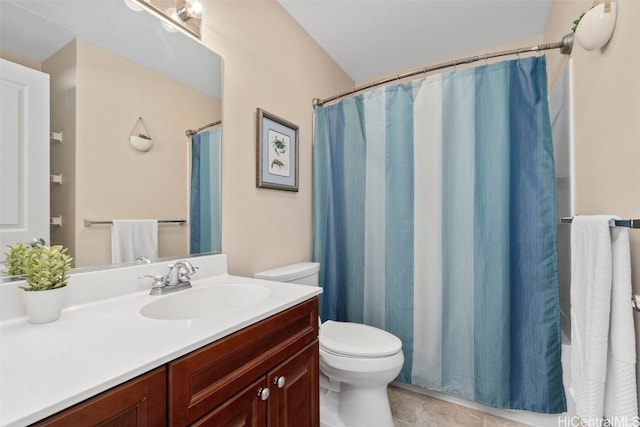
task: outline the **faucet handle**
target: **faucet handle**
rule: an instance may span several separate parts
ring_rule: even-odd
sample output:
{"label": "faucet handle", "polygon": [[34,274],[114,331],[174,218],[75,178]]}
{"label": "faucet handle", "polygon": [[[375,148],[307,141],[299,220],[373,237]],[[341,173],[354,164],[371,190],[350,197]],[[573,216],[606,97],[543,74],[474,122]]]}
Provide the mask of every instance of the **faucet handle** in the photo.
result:
{"label": "faucet handle", "polygon": [[138,279],[148,278],[152,278],[153,280],[151,287],[151,289],[164,287],[166,285],[165,278],[164,276],[160,275],[141,275],[137,277],[139,278]]}

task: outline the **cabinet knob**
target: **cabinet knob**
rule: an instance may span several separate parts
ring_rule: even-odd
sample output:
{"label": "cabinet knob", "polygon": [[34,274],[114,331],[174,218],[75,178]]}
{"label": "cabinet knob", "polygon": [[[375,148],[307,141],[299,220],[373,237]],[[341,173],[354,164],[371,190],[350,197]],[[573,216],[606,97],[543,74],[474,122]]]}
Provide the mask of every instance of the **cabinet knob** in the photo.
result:
{"label": "cabinet knob", "polygon": [[278,376],[274,378],[274,384],[277,385],[278,388],[283,388],[286,383],[286,379],[285,376]]}
{"label": "cabinet knob", "polygon": [[268,399],[270,395],[270,391],[269,388],[259,388],[257,394],[263,401]]}

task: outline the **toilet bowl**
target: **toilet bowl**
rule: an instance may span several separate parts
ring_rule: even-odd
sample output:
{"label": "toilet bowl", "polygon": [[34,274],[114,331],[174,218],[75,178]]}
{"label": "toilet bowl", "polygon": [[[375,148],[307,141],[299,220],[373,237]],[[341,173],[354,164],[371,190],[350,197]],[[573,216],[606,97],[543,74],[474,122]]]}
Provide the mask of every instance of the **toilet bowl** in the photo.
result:
{"label": "toilet bowl", "polygon": [[[392,427],[393,423],[387,393],[387,386],[399,374],[404,362],[401,341],[392,334],[371,326],[349,322],[338,322],[329,320],[321,324],[319,337],[320,347],[320,427]],[[305,262],[254,274],[254,278],[318,286],[319,263]]]}

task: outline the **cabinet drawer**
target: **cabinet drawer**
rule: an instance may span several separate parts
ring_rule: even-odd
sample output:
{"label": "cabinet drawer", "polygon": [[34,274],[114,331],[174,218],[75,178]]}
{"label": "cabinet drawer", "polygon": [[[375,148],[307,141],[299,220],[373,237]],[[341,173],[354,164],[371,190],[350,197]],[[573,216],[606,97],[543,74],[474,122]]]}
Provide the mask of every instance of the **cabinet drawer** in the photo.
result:
{"label": "cabinet drawer", "polygon": [[168,367],[169,411],[169,424],[175,426],[186,425],[194,422],[249,385],[266,372],[313,341],[318,338],[318,301],[316,297],[239,331],[170,363]]}

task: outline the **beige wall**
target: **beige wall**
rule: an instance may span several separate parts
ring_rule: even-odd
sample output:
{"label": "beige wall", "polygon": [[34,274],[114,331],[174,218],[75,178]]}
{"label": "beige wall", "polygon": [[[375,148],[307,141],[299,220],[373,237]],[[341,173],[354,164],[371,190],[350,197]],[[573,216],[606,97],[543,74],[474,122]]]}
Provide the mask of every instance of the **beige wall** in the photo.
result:
{"label": "beige wall", "polygon": [[76,266],[76,238],[75,225],[76,171],[76,70],[77,44],[75,39],[42,63],[42,70],[50,75],[50,127],[52,131],[63,133],[63,143],[52,141],[50,149],[50,174],[62,174],[63,184],[50,183],[50,216],[54,217],[63,216],[63,227],[52,226],[50,236],[51,244],[60,244],[67,248],[69,253],[73,258]]}
{"label": "beige wall", "polygon": [[[205,1],[203,42],[224,58],[223,96],[223,176],[222,249],[228,256],[230,273],[249,276],[263,269],[311,259],[312,253],[312,126],[313,115],[312,98],[325,97],[353,86],[353,82],[317,44],[298,25],[275,0],[253,1]],[[256,111],[258,107],[298,125],[300,149],[299,170],[299,193],[256,188]]]}
{"label": "beige wall", "polygon": [[[577,214],[615,214],[624,218],[640,218],[640,138],[640,59],[637,43],[640,39],[640,2],[636,0],[617,0],[618,14],[615,31],[609,44],[600,50],[586,51],[576,43],[572,55],[574,60],[575,162],[575,205]],[[544,35],[545,41],[554,41],[570,30],[572,21],[592,6],[592,0],[554,0]],[[631,230],[632,278],[634,293],[640,293],[640,231]],[[549,54],[549,77],[552,82],[566,59],[557,53]],[[637,342],[640,343],[639,327],[636,327]]]}

